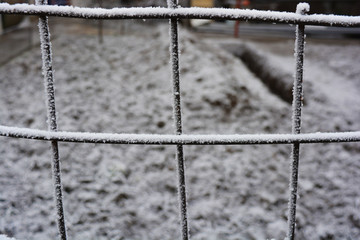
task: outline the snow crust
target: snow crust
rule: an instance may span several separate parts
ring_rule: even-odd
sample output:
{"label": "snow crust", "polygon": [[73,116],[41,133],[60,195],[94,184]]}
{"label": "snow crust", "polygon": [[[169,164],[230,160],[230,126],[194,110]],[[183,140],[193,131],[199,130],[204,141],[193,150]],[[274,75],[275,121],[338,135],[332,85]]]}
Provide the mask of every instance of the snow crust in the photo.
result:
{"label": "snow crust", "polygon": [[14,238],[10,238],[5,235],[0,234],[2,235],[0,235],[0,240],[16,240]]}
{"label": "snow crust", "polygon": [[[360,26],[360,17],[356,16],[322,15],[324,14],[303,15],[298,13],[252,10],[248,9],[233,9],[211,8],[163,8],[159,7],[141,8],[115,8],[111,9],[93,8],[82,8],[70,6],[40,6],[24,4],[16,4],[12,5],[5,3],[0,3],[0,13],[13,14],[22,14],[35,15],[44,14],[54,16],[84,18],[118,19],[127,18],[136,18],[140,19],[153,18],[182,18],[205,19],[209,19],[224,18],[236,20],[236,19],[256,21],[284,22],[289,23],[301,23],[313,25],[351,26]],[[300,3],[300,7],[307,9],[306,5]]]}

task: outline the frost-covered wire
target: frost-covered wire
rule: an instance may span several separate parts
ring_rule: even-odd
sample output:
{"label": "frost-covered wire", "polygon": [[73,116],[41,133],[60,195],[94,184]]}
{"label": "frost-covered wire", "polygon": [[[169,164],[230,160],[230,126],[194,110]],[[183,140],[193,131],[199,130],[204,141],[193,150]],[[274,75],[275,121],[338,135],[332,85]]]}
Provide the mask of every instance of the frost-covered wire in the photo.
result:
{"label": "frost-covered wire", "polygon": [[328,15],[321,14],[303,15],[297,13],[243,9],[204,8],[163,8],[159,7],[155,8],[115,8],[111,9],[95,8],[84,8],[69,6],[38,6],[26,4],[16,4],[12,5],[5,3],[0,3],[0,14],[42,15],[64,17],[80,18],[99,19],[153,19],[157,18],[166,19],[170,18],[187,19],[216,19],[239,20],[280,23],[299,24],[314,25],[333,26],[360,27],[360,17],[356,16],[350,16]]}
{"label": "frost-covered wire", "polygon": [[[173,115],[175,126],[175,131],[176,135],[182,135],[182,120],[181,105],[180,76],[179,53],[178,25],[178,19],[171,18],[169,19],[170,51],[171,72],[172,77],[173,93]],[[185,167],[184,150],[182,144],[178,144],[176,147],[177,169],[178,177],[178,187],[179,203],[180,213],[181,231],[181,235],[183,240],[189,240],[189,233],[187,213],[186,181],[185,178]],[[178,1],[176,0],[167,0],[168,8],[170,9],[174,9],[177,7]]]}
{"label": "frost-covered wire", "polygon": [[76,132],[63,132],[61,131],[53,132],[42,130],[4,126],[0,125],[0,136],[18,138],[49,141],[55,140],[63,142],[91,143],[106,144],[135,144],[158,145],[175,145],[179,144],[186,145],[242,145],[265,144],[285,144],[302,143],[306,144],[315,143],[328,143],[351,142],[360,142],[360,131],[352,132],[318,133],[288,134],[248,134],[220,135],[216,134],[202,135],[191,135],[187,134],[177,135],[152,134],[100,133]]}
{"label": "frost-covered wire", "polygon": [[[293,87],[292,118],[292,134],[300,134],[301,130],[301,113],[303,101],[303,71],[305,35],[305,25],[299,23],[296,27],[295,54],[296,65],[294,83]],[[295,236],[296,212],[297,195],[298,181],[298,171],[300,151],[300,143],[297,142],[292,145],[291,159],[290,170],[290,178],[289,189],[290,193],[288,207],[288,224],[287,239],[294,240]],[[309,11],[310,6],[306,3],[299,3],[297,6],[296,13],[304,15],[305,13]]]}
{"label": "frost-covered wire", "polygon": [[[52,60],[52,54],[50,38],[50,34],[48,20],[48,16],[40,16],[39,21],[39,27],[41,47],[42,57],[42,67],[44,79],[45,90],[47,110],[47,118],[48,128],[50,132],[56,132],[57,130],[56,110],[55,105],[55,92],[53,71]],[[51,140],[52,158],[52,174],[54,185],[54,191],[56,206],[58,227],[61,240],[67,240],[66,232],[64,212],[62,194],[61,171],[59,153],[58,144],[58,140]],[[47,0],[36,0],[36,4],[41,5],[47,4]]]}

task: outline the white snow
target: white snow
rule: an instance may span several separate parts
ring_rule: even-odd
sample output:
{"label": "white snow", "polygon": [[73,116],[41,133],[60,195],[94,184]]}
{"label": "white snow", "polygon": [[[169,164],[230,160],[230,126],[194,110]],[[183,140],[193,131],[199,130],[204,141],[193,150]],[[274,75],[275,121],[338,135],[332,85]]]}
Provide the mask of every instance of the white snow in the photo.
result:
{"label": "white snow", "polygon": [[0,240],[16,240],[14,238],[10,238],[5,235],[0,234],[2,235],[0,235]]}
{"label": "white snow", "polygon": [[298,14],[302,14],[302,15],[310,11],[310,5],[307,3],[299,3],[296,8],[296,13]]}

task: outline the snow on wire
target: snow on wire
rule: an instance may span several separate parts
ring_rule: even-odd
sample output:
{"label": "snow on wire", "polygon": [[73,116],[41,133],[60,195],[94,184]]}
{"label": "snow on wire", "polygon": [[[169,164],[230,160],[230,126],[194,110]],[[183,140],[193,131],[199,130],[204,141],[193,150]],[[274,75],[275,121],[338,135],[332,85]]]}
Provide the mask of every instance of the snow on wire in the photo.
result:
{"label": "snow on wire", "polygon": [[360,27],[360,17],[354,16],[349,16],[327,15],[322,14],[302,15],[296,13],[286,12],[267,11],[244,9],[201,8],[180,8],[182,7],[172,8],[151,7],[143,8],[115,8],[111,9],[93,8],[84,8],[69,6],[39,6],[23,4],[16,4],[12,5],[5,3],[0,3],[0,14],[44,15],[52,16],[97,19],[156,19],[182,18],[191,19],[217,19],[242,20],[296,24],[302,23],[309,25],[336,26],[345,26]]}
{"label": "snow on wire", "polygon": [[[45,6],[48,0],[37,0],[37,5],[0,3],[0,14],[39,15],[39,26],[43,64],[43,70],[48,116],[48,131],[4,126],[0,126],[0,136],[50,141],[52,148],[53,176],[59,234],[62,240],[67,239],[62,198],[62,190],[60,164],[58,149],[58,141],[71,142],[117,144],[165,144],[177,146],[178,185],[181,228],[182,240],[189,239],[189,229],[187,217],[187,210],[185,171],[185,164],[183,152],[183,145],[225,145],[264,144],[292,144],[289,194],[288,219],[288,229],[286,239],[291,240],[295,239],[295,226],[299,155],[300,143],[360,142],[360,131],[354,132],[312,133],[301,134],[301,116],[303,89],[302,90],[303,73],[305,25],[360,27],[360,17],[328,15],[306,14],[309,10],[309,5],[305,3],[299,3],[295,13],[251,10],[229,9],[182,8],[177,6],[177,0],[167,0],[169,8],[116,8],[112,9],[92,8],[81,8],[69,6]],[[95,133],[67,132],[57,132],[55,101],[50,33],[47,17],[49,16],[97,19],[169,19],[171,64],[173,88],[173,111],[176,130],[174,135],[138,134]],[[261,134],[231,135],[183,135],[182,131],[180,91],[178,19],[214,19],[241,20],[297,24],[296,33],[295,51],[296,65],[293,92],[293,99],[292,134]]]}
{"label": "snow on wire", "polygon": [[292,134],[244,134],[222,135],[191,135],[187,134],[177,135],[153,134],[133,134],[101,133],[77,132],[62,132],[64,131],[51,132],[43,130],[38,130],[26,128],[10,127],[0,125],[0,136],[28,139],[49,141],[56,140],[62,142],[87,143],[106,144],[128,144],[151,145],[175,145],[179,144],[184,145],[239,145],[262,144],[283,144],[302,143],[306,144],[317,143],[328,143],[351,142],[360,142],[360,131],[352,132],[316,133]]}
{"label": "snow on wire", "polygon": [[[48,21],[48,16],[39,16],[39,28],[41,48],[42,58],[42,67],[44,79],[44,85],[46,98],[47,114],[47,122],[49,131],[53,132],[57,132],[57,122],[55,102],[55,93],[54,76],[52,62],[52,48],[50,38],[50,33]],[[57,215],[57,222],[61,240],[66,240],[67,238],[63,203],[63,199],[61,175],[61,170],[59,153],[58,140],[51,140],[52,160],[52,176],[54,184],[54,192],[56,205]],[[36,5],[43,5],[47,4],[47,0],[36,0]]]}

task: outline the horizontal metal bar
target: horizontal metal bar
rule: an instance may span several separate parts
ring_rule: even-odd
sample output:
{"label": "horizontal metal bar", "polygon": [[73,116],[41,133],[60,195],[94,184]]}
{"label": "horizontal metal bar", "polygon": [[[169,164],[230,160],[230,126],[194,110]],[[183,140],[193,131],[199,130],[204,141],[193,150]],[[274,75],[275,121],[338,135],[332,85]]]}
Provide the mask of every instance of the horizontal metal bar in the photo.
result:
{"label": "horizontal metal bar", "polygon": [[240,145],[263,144],[281,144],[304,143],[321,143],[344,142],[360,142],[360,131],[352,132],[320,133],[292,134],[259,134],[229,135],[170,135],[148,134],[126,134],[104,133],[67,132],[53,132],[42,130],[38,130],[26,128],[21,128],[4,126],[0,126],[0,136],[48,141],[55,140],[65,142],[94,143],[113,144],[136,144],[159,145],[176,145],[180,144],[185,145]]}
{"label": "horizontal metal bar", "polygon": [[329,26],[360,27],[360,17],[351,16],[329,15],[318,14],[308,15],[302,15],[297,13],[270,11],[266,11],[243,9],[204,8],[177,8],[173,9],[167,8],[115,8],[111,9],[95,8],[82,8],[70,6],[38,6],[26,4],[16,4],[12,5],[5,3],[0,3],[0,14],[42,15],[64,17],[80,18],[99,19],[167,19],[171,18],[188,19],[216,19],[239,20],[263,22],[299,24],[312,25]]}

